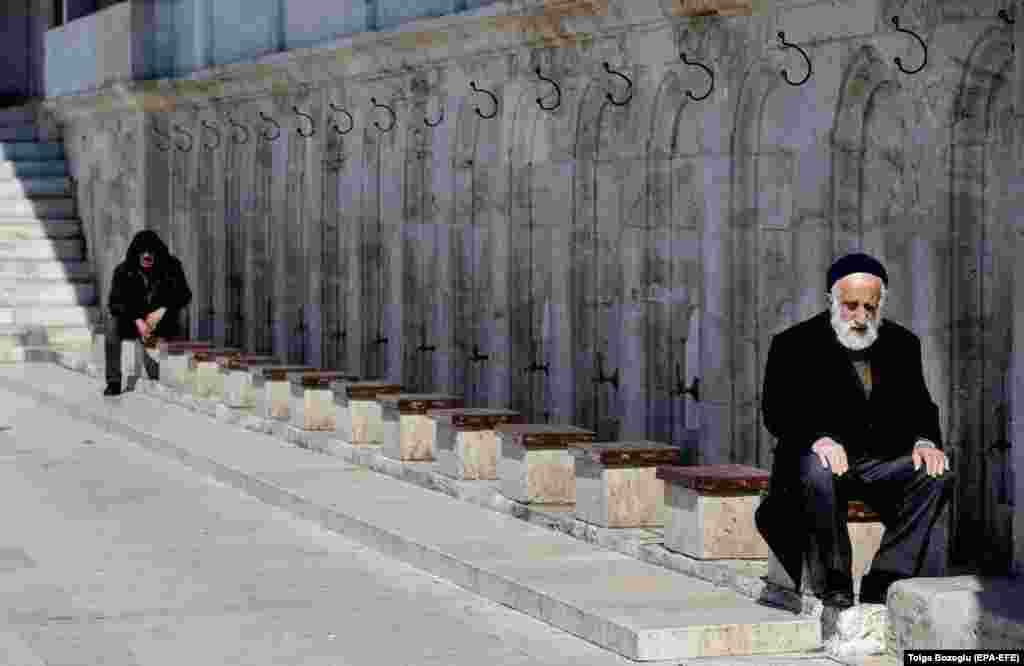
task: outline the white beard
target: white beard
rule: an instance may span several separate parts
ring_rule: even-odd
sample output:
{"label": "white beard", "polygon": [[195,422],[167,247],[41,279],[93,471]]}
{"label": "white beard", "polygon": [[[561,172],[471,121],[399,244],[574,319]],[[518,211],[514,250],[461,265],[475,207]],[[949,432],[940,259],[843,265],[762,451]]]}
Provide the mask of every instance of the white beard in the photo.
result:
{"label": "white beard", "polygon": [[840,343],[846,348],[853,351],[858,351],[868,348],[877,340],[882,319],[881,311],[878,314],[877,319],[866,319],[866,332],[856,332],[853,328],[854,322],[842,322],[837,308],[831,308],[831,324]]}

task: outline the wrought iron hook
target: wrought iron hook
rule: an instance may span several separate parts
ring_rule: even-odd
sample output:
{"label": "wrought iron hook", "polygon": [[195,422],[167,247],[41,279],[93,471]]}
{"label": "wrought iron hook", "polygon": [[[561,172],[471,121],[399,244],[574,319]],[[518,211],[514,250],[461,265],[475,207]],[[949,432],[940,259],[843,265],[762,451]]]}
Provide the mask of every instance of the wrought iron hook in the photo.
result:
{"label": "wrought iron hook", "polygon": [[801,80],[797,82],[792,81],[788,76],[788,72],[785,68],[781,70],[781,74],[788,84],[795,86],[799,86],[804,84],[808,81],[812,74],[812,63],[807,53],[802,48],[795,44],[786,41],[784,32],[780,30],[777,34],[784,48],[796,48],[804,58],[808,66],[808,71],[805,77]]}
{"label": "wrought iron hook", "polygon": [[702,96],[698,97],[693,95],[692,90],[685,90],[686,94],[691,100],[698,101],[704,100],[710,95],[714,88],[715,80],[713,71],[708,67],[700,62],[688,60],[685,52],[681,52],[680,56],[684,63],[688,65],[700,67],[708,74],[711,79],[711,84],[709,90]]}
{"label": "wrought iron hook", "polygon": [[625,74],[611,69],[609,62],[605,61],[603,64],[604,68],[608,73],[613,74],[622,78],[628,83],[628,93],[626,98],[620,102],[621,101],[616,101],[611,93],[606,93],[606,96],[609,102],[616,106],[624,106],[631,101],[633,94],[633,83]]}
{"label": "wrought iron hook", "polygon": [[546,111],[552,111],[558,108],[561,103],[561,89],[557,82],[552,79],[542,75],[540,66],[538,65],[535,70],[538,77],[543,81],[550,83],[555,86],[556,98],[556,102],[550,107],[544,105],[541,97],[538,97],[536,101],[540,108]]}
{"label": "wrought iron hook", "polygon": [[497,114],[498,106],[498,99],[495,94],[488,90],[476,87],[475,81],[470,81],[470,87],[476,92],[483,92],[490,96],[494,104],[495,108],[493,112],[489,115],[485,115],[480,111],[479,107],[475,107],[474,109],[479,118],[488,119],[494,118]]}
{"label": "wrought iron hook", "polygon": [[296,114],[308,119],[312,128],[308,134],[304,132],[301,127],[297,127],[297,132],[305,138],[309,138],[315,135],[316,128],[315,127],[315,122],[312,116],[300,111],[297,106],[293,105],[293,109]]}
{"label": "wrought iron hook", "polygon": [[478,344],[474,344],[472,355],[470,357],[470,362],[478,362],[487,360],[489,357],[489,355],[484,355],[480,353],[479,349]]}
{"label": "wrought iron hook", "polygon": [[1015,24],[1015,20],[1010,17],[1006,9],[1002,9],[998,11],[998,16],[1003,20],[1009,25]]}
{"label": "wrought iron hook", "polygon": [[204,149],[211,150],[218,148],[221,142],[221,135],[216,125],[209,122],[210,121],[202,120],[202,125],[204,129],[208,129],[213,131],[217,137],[217,141],[215,145],[211,146],[205,143],[203,145]]}
{"label": "wrought iron hook", "polygon": [[188,137],[188,148],[183,148],[179,145],[175,143],[175,147],[179,150],[185,152],[191,152],[193,145],[193,140],[191,134],[186,130],[178,124],[173,124],[173,130]]}
{"label": "wrought iron hook", "polygon": [[160,138],[168,142],[167,147],[161,147],[159,143],[155,144],[158,149],[165,152],[171,149],[171,138],[169,134],[164,133],[160,131],[154,121],[152,128],[153,133]]}
{"label": "wrought iron hook", "polygon": [[249,129],[246,126],[236,122],[229,115],[228,120],[229,124],[237,128],[241,128],[245,135],[245,139],[241,141],[238,140],[235,134],[232,134],[232,138],[235,144],[244,144],[248,142],[250,135]]}
{"label": "wrought iron hook", "polygon": [[268,136],[266,132],[261,133],[261,136],[264,140],[273,141],[277,140],[280,136],[281,132],[280,126],[272,117],[268,116],[261,111],[257,112],[263,120],[272,124],[276,127],[277,133],[272,137]]}
{"label": "wrought iron hook", "polygon": [[374,120],[374,124],[378,129],[379,131],[384,132],[390,131],[394,128],[396,121],[396,116],[394,110],[389,106],[385,104],[378,104],[375,97],[371,97],[371,102],[375,107],[384,108],[388,111],[391,116],[391,124],[385,129],[380,126],[379,121]]}
{"label": "wrought iron hook", "polygon": [[919,42],[924,52],[924,61],[917,69],[911,70],[905,69],[899,56],[895,57],[894,61],[901,71],[906,74],[914,74],[919,72],[927,65],[928,53],[927,45],[921,37],[909,29],[904,29],[899,27],[899,16],[893,16],[892,21],[898,31],[911,35]]}
{"label": "wrought iron hook", "polygon": [[351,114],[343,108],[335,105],[329,101],[329,105],[333,111],[342,113],[349,117],[349,128],[343,131],[339,129],[339,125],[336,123],[332,124],[332,129],[341,135],[349,133],[354,127],[354,120]]}
{"label": "wrought iron hook", "polygon": [[440,115],[436,121],[432,122],[424,118],[424,122],[426,126],[432,127],[436,127],[443,122],[444,116],[444,109],[443,106],[440,110]]}

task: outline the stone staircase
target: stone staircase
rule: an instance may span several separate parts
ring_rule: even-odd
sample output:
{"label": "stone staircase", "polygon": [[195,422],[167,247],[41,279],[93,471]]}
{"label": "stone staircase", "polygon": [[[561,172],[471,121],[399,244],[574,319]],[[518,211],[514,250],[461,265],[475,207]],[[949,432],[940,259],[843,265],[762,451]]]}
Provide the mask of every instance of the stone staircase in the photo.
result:
{"label": "stone staircase", "polygon": [[76,217],[73,190],[61,142],[38,142],[33,107],[0,110],[0,362],[53,361],[57,351],[86,352],[91,348],[92,332],[99,321],[98,295],[92,268],[86,258],[86,249],[80,221]]}

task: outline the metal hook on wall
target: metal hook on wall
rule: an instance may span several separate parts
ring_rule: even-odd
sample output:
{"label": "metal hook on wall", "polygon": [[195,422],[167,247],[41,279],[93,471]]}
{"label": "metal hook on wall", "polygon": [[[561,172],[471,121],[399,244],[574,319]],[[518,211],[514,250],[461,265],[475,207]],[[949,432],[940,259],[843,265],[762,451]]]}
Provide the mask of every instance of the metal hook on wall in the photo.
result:
{"label": "metal hook on wall", "polygon": [[333,111],[345,114],[349,120],[349,128],[343,131],[339,127],[337,123],[332,123],[332,129],[341,135],[349,133],[354,127],[354,120],[351,114],[341,107],[335,105],[329,101],[329,105]]}
{"label": "metal hook on wall", "polygon": [[378,104],[375,97],[371,97],[371,102],[374,107],[385,108],[391,116],[391,124],[385,129],[380,126],[379,121],[375,120],[374,124],[380,132],[387,132],[392,130],[396,123],[396,116],[394,110],[389,106],[385,104]]}
{"label": "metal hook on wall", "polygon": [[263,122],[268,122],[274,125],[277,131],[277,133],[272,137],[268,136],[266,132],[261,133],[261,137],[265,140],[270,141],[274,141],[278,139],[281,133],[281,129],[280,126],[272,117],[268,116],[261,111],[258,111],[259,115],[265,121]]}
{"label": "metal hook on wall", "polygon": [[236,128],[240,128],[244,131],[245,139],[240,141],[235,134],[232,134],[232,138],[235,144],[244,144],[248,142],[250,135],[248,128],[246,126],[236,122],[229,115],[228,120],[229,124]]}
{"label": "metal hook on wall", "polygon": [[186,130],[178,124],[173,124],[173,130],[188,137],[188,148],[182,148],[179,144],[175,144],[175,146],[179,150],[185,152],[191,152],[193,145],[193,140],[191,134]]}
{"label": "metal hook on wall", "polygon": [[214,132],[217,138],[217,141],[215,145],[211,146],[205,143],[203,145],[204,149],[211,150],[218,148],[221,142],[221,136],[219,130],[216,125],[209,122],[210,121],[203,120],[201,123],[204,129],[208,129]]}
{"label": "metal hook on wall", "polygon": [[558,108],[561,103],[561,89],[557,82],[552,79],[542,75],[540,66],[538,65],[535,70],[538,77],[543,81],[550,83],[555,86],[556,98],[556,102],[550,107],[543,104],[541,97],[538,97],[536,101],[540,108],[546,111],[552,111]]}
{"label": "metal hook on wall", "polygon": [[704,100],[710,95],[714,88],[715,80],[713,71],[708,67],[700,62],[688,60],[685,52],[681,52],[680,56],[684,63],[688,65],[700,67],[708,74],[711,79],[711,84],[709,90],[702,96],[698,97],[693,95],[692,90],[685,90],[686,94],[691,100],[698,101]]}
{"label": "metal hook on wall", "polygon": [[312,128],[308,134],[304,132],[301,127],[296,128],[298,133],[305,138],[311,138],[315,133],[315,122],[312,116],[308,114],[301,112],[298,107],[293,105],[293,109],[296,114],[308,119]]}
{"label": "metal hook on wall", "polygon": [[487,119],[494,118],[497,114],[498,106],[499,102],[497,96],[489,90],[476,87],[475,81],[470,81],[470,87],[476,92],[483,92],[490,96],[494,104],[495,108],[493,112],[489,115],[483,114],[478,107],[473,108],[475,112],[480,118]]}
{"label": "metal hook on wall", "polygon": [[171,138],[169,134],[164,133],[160,131],[154,121],[152,128],[153,133],[158,137],[168,142],[166,147],[162,147],[158,142],[155,144],[158,149],[162,151],[166,151],[170,150],[171,146]]}
{"label": "metal hook on wall", "polygon": [[633,83],[625,74],[611,69],[609,62],[605,61],[603,64],[604,68],[609,74],[613,74],[622,78],[628,83],[628,93],[626,98],[621,101],[616,101],[611,93],[606,93],[607,100],[615,106],[624,106],[631,101],[633,94]]}
{"label": "metal hook on wall", "polygon": [[[1015,19],[1011,18],[1008,13],[1006,9],[1000,9],[997,14],[1007,25],[1015,25]],[[1011,43],[1011,50],[1015,52],[1015,45]]]}
{"label": "metal hook on wall", "polygon": [[808,69],[806,76],[801,80],[797,82],[790,80],[787,69],[782,69],[781,74],[788,84],[795,86],[799,86],[804,84],[808,81],[812,74],[812,64],[808,55],[802,48],[795,44],[786,41],[784,31],[779,31],[777,35],[784,48],[796,48],[804,58],[807,63]]}
{"label": "metal hook on wall", "polygon": [[927,65],[928,55],[927,45],[921,37],[909,29],[899,28],[899,16],[893,16],[892,21],[898,31],[911,35],[919,42],[924,52],[924,61],[918,69],[911,70],[905,69],[899,56],[895,57],[894,61],[901,71],[906,74],[914,74],[919,72]]}
{"label": "metal hook on wall", "polygon": [[440,110],[440,115],[436,121],[432,122],[424,118],[424,123],[429,127],[436,127],[443,122],[444,118],[444,110],[443,106]]}

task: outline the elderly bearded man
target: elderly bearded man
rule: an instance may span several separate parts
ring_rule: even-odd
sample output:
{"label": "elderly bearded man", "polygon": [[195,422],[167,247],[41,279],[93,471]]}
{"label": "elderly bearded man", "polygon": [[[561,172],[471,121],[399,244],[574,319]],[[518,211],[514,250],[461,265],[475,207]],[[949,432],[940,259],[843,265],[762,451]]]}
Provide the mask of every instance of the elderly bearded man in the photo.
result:
{"label": "elderly bearded man", "polygon": [[813,536],[819,557],[808,565],[817,566],[825,582],[823,603],[840,608],[853,606],[852,549],[846,521],[846,499],[862,499],[881,517],[885,530],[879,550],[861,584],[860,603],[885,603],[888,586],[897,580],[922,575],[943,575],[945,571],[926,571],[925,562],[933,527],[949,497],[953,476],[942,448],[938,409],[931,400],[923,375],[920,339],[905,327],[882,317],[889,277],[879,261],[859,252],[838,259],[827,272],[827,295],[829,309],[774,336],[768,353],[762,404],[765,427],[778,439],[768,495],[756,511],[756,526],[799,590],[808,538]]}

